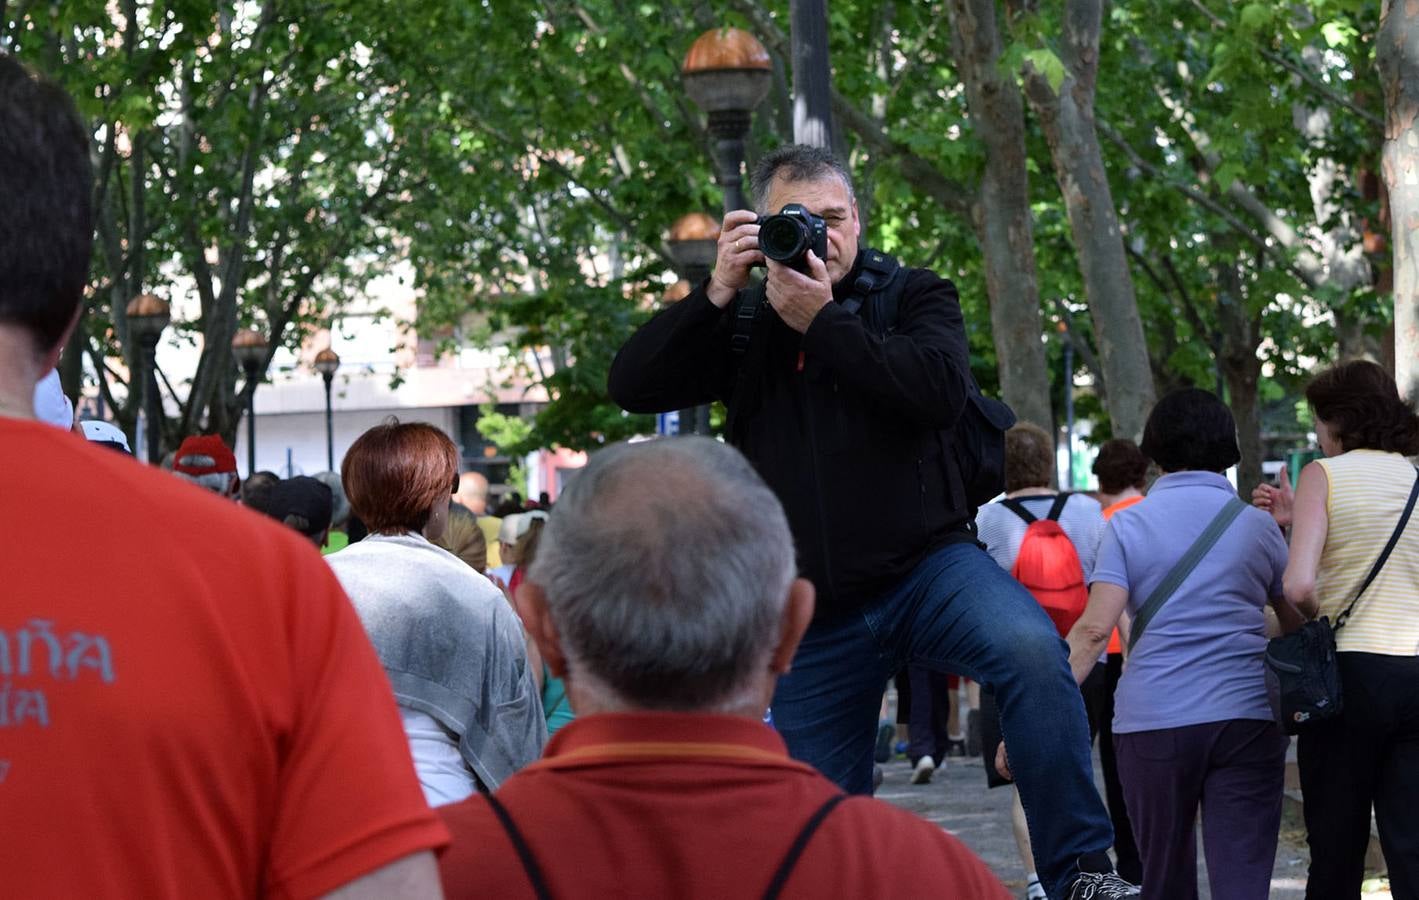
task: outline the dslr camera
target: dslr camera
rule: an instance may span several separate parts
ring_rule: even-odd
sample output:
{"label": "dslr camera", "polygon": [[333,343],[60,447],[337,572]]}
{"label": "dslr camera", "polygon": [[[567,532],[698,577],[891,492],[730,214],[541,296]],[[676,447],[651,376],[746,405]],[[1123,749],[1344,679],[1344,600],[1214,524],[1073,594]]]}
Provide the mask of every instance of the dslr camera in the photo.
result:
{"label": "dslr camera", "polygon": [[811,249],[821,261],[826,259],[827,247],[827,228],[824,219],[811,213],[799,204],[786,204],[778,214],[760,217],[758,237],[759,248],[766,258],[774,260],[807,274],[809,269],[805,254]]}

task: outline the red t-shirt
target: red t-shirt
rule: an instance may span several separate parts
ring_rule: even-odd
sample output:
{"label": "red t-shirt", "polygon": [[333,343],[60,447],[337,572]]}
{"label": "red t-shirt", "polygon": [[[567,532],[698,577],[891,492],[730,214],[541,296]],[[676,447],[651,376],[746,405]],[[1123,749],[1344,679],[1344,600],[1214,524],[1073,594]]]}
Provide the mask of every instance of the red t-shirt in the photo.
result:
{"label": "red t-shirt", "polygon": [[[590,715],[568,724],[550,740],[543,759],[512,776],[496,793],[527,840],[554,898],[653,897],[699,898],[760,897],[806,821],[838,789],[810,767],[789,758],[781,738],[764,724],[740,717],[660,713]],[[940,828],[908,812],[867,797],[852,797],[837,806],[814,834],[785,885],[783,898],[940,896],[969,900],[1006,900],[1010,896],[979,859]],[[439,809],[455,840],[440,862],[448,899],[493,897],[510,899],[534,897],[526,872],[484,797],[478,796]]]}
{"label": "red t-shirt", "polygon": [[423,800],[388,683],[356,615],[316,550],[296,533],[193,485],[45,424],[0,418],[0,519],[4,524],[0,635],[0,892],[12,897],[304,898],[319,895],[408,854],[444,845],[447,833]]}

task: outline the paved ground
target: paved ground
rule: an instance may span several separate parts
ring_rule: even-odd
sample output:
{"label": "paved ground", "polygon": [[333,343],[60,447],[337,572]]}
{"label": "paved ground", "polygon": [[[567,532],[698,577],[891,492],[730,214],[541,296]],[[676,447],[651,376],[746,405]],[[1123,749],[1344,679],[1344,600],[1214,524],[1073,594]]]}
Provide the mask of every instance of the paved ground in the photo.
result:
{"label": "paved ground", "polygon": [[[1011,792],[1008,788],[986,789],[981,759],[951,759],[946,771],[938,770],[930,784],[913,786],[909,781],[910,769],[904,758],[898,757],[884,766],[885,778],[877,796],[937,823],[961,839],[986,861],[1010,890],[1023,897],[1025,882],[1012,834],[1009,815]],[[1271,897],[1277,900],[1302,900],[1308,857],[1303,832],[1283,829],[1273,876]],[[1199,879],[1201,898],[1209,898],[1204,865],[1199,859]],[[1366,893],[1366,898],[1389,898],[1389,891]]]}

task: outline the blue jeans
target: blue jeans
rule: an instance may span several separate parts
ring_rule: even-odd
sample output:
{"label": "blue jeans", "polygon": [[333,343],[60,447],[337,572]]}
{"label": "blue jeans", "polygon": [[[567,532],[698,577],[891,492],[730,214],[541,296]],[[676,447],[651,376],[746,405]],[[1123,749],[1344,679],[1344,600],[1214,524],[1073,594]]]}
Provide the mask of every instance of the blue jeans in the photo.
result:
{"label": "blue jeans", "polygon": [[960,674],[994,688],[1012,769],[1026,815],[1041,880],[1051,897],[1062,897],[1083,855],[1105,854],[1113,842],[1110,821],[1093,782],[1089,731],[1082,698],[1068,667],[1066,646],[1036,600],[975,544],[957,542],[931,554],[894,588],[853,614],[813,623],[798,650],[791,671],[780,679],[773,702],[774,719],[793,756],[814,766],[849,793],[872,793],[873,745],[881,696],[887,679],[905,664]]}

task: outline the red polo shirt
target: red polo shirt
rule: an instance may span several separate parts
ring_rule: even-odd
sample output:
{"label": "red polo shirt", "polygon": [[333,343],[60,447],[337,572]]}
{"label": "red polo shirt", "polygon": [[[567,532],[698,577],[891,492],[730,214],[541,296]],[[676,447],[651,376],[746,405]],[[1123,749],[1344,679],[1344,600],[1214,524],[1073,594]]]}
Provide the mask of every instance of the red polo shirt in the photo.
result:
{"label": "red polo shirt", "polygon": [[[803,825],[839,789],[808,766],[790,759],[781,738],[767,726],[743,717],[662,713],[602,714],[575,720],[551,738],[543,759],[512,776],[496,794],[526,839],[554,898],[654,897],[719,898],[761,896]],[[978,858],[944,830],[910,813],[864,796],[839,803],[815,833],[784,887],[783,898],[944,896],[969,900],[1007,900],[1009,894]],[[485,798],[477,796],[439,810],[455,839],[440,861],[445,890],[450,900],[467,897],[533,898],[525,869]]]}

